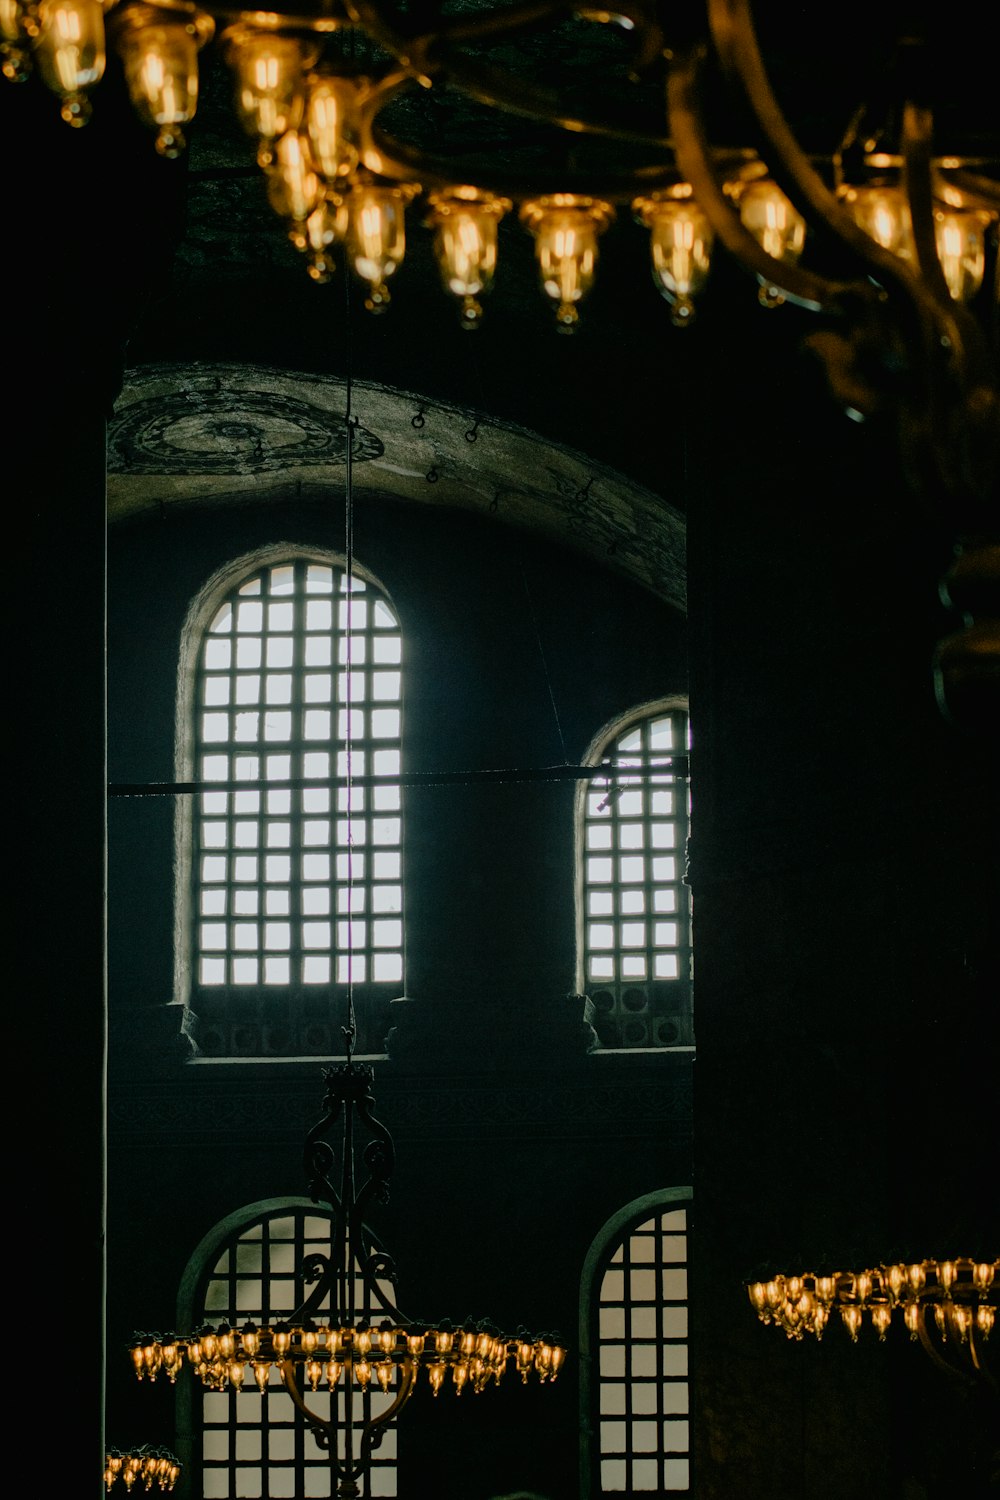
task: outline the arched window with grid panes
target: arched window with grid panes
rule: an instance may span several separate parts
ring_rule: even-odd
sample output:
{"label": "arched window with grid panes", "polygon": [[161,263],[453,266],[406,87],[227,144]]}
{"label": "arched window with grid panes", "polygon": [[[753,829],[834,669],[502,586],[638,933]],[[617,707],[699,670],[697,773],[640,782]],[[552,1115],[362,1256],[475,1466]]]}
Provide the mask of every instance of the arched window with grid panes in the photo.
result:
{"label": "arched window with grid panes", "polygon": [[581,1281],[580,1323],[582,1431],[586,1436],[581,1457],[581,1498],[588,1500],[607,1495],[637,1495],[685,1492],[690,1488],[687,1285],[688,1187],[657,1190],[625,1206],[605,1224],[588,1252]]}
{"label": "arched window with grid panes", "polygon": [[329,1055],[341,1049],[349,983],[354,997],[359,1053],[382,1051],[388,1002],[402,991],[403,955],[401,792],[402,637],[398,618],[383,589],[357,566],[349,580],[343,560],[326,553],[283,551],[242,561],[214,581],[191,610],[182,670],[182,777],[198,784],[182,811],[179,869],[190,873],[179,903],[178,972],[193,1020],[188,1030],[202,1055]]}
{"label": "arched window with grid panes", "polygon": [[686,703],[678,697],[638,710],[601,732],[585,760],[608,769],[581,785],[577,809],[578,989],[590,996],[594,1009],[593,1023],[602,1047],[615,1049],[692,1046],[692,968],[690,895],[685,876],[690,817],[688,766],[690,735]]}
{"label": "arched window with grid panes", "polygon": [[[338,1491],[331,1455],[322,1447],[272,1365],[263,1384],[209,1391],[196,1379],[176,1383],[178,1445],[186,1465],[196,1474],[191,1491],[209,1500],[330,1500]],[[178,1326],[280,1324],[297,1309],[310,1289],[300,1274],[310,1255],[330,1257],[332,1215],[305,1198],[285,1198],[252,1204],[217,1225],[198,1246],[184,1274],[178,1300]],[[347,1387],[341,1375],[331,1391],[326,1378],[305,1396],[309,1409],[325,1421],[338,1416],[341,1434],[346,1400],[353,1400],[356,1428],[387,1409],[396,1396],[372,1381],[368,1388]],[[371,1470],[359,1479],[361,1497],[394,1497],[397,1492],[397,1432],[390,1422],[373,1450]],[[373,1322],[384,1313],[356,1266],[355,1293],[358,1316]],[[395,1302],[395,1284],[383,1280],[379,1290]],[[319,1321],[329,1313],[329,1300],[314,1312]]]}

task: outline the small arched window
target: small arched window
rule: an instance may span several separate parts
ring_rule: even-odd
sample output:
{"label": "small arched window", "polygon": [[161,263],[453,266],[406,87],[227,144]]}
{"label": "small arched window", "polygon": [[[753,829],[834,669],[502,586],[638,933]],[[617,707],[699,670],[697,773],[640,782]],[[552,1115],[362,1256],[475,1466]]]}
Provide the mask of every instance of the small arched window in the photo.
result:
{"label": "small arched window", "polygon": [[337,1050],[337,1021],[319,997],[352,988],[359,1005],[359,1044],[378,1051],[381,1038],[366,1035],[365,997],[400,993],[403,970],[402,842],[400,800],[402,648],[399,620],[383,593],[356,570],[352,579],[334,558],[282,555],[243,573],[200,603],[188,653],[192,699],[189,747],[192,777],[199,785],[189,826],[190,920],[182,936],[182,969],[188,976],[188,1003],[199,1018],[201,1051],[225,1053],[328,1053]]}
{"label": "small arched window", "polygon": [[[197,1381],[178,1383],[178,1431],[188,1435],[184,1445],[201,1475],[200,1494],[207,1500],[327,1500],[337,1493],[337,1477],[328,1451],[322,1447],[273,1366],[263,1389],[244,1383],[242,1389],[206,1390]],[[183,1281],[178,1315],[182,1326],[280,1324],[298,1309],[308,1289],[299,1274],[310,1255],[330,1256],[332,1216],[305,1199],[286,1199],[254,1205],[219,1225],[194,1254]],[[363,1390],[340,1379],[331,1392],[325,1383],[304,1395],[310,1410],[326,1421],[339,1417],[339,1431],[343,1429],[344,1401],[353,1400],[356,1428],[390,1406],[395,1393],[382,1391],[375,1381]],[[396,1496],[397,1433],[389,1424],[373,1452],[371,1468],[359,1481],[363,1497]],[[371,1304],[365,1279],[358,1273],[355,1277],[357,1311],[375,1321],[383,1309]],[[328,1303],[315,1312],[319,1319],[330,1312]],[[382,1289],[394,1296],[391,1283]]]}
{"label": "small arched window", "polygon": [[606,1495],[686,1492],[689,1488],[689,1398],[688,1394],[687,1243],[689,1188],[675,1188],[653,1193],[626,1206],[605,1225],[588,1254],[581,1286],[581,1326],[583,1426],[590,1436],[584,1458],[581,1494],[584,1500]]}
{"label": "small arched window", "polygon": [[619,722],[597,739],[587,758],[589,764],[608,766],[607,774],[591,778],[580,794],[578,832],[578,988],[589,995],[594,1006],[594,1026],[602,1045],[613,1049],[691,1045],[691,913],[685,874],[690,811],[688,761],[690,744],[688,714],[682,700],[669,700]]}

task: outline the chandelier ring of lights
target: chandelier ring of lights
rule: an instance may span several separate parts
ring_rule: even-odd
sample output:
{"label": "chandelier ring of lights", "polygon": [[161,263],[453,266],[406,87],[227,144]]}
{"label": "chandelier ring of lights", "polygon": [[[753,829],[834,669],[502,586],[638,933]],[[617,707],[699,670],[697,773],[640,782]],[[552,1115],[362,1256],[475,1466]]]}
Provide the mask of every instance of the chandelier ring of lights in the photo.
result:
{"label": "chandelier ring of lights", "polygon": [[917,1341],[940,1369],[964,1379],[983,1382],[998,1396],[1000,1388],[985,1359],[985,1348],[996,1322],[996,1293],[1000,1283],[1000,1260],[978,1260],[967,1256],[885,1264],[864,1270],[775,1274],[745,1283],[749,1300],[761,1322],[781,1329],[789,1340],[801,1341],[807,1334],[820,1340],[831,1322],[840,1321],[854,1344],[867,1324],[883,1343],[894,1322],[902,1322],[913,1341]]}
{"label": "chandelier ring of lights", "polygon": [[[356,275],[368,283],[370,311],[389,306],[388,282],[405,256],[404,210],[423,194],[445,288],[459,300],[464,326],[476,328],[497,267],[497,223],[514,207],[534,238],[542,288],[556,306],[557,328],[571,332],[596,275],[599,238],[624,204],[649,231],[652,274],[679,327],[691,322],[717,239],[757,279],[765,307],[788,301],[831,315],[840,328],[813,338],[838,401],[860,420],[891,399],[900,407],[902,456],[922,485],[979,497],[994,487],[1000,461],[1000,395],[987,335],[965,304],[976,297],[986,275],[987,243],[1000,221],[1000,189],[986,161],[934,154],[932,113],[923,103],[903,98],[901,131],[891,153],[873,137],[860,153],[862,181],[848,181],[840,154],[820,162],[803,151],[777,103],[756,37],[749,0],[707,0],[710,41],[672,51],[649,0],[619,0],[612,8],[550,0],[435,18],[433,29],[407,34],[408,20],[377,0],[334,0],[311,13],[200,5],[194,0],[0,0],[0,40],[7,77],[23,80],[35,62],[70,124],[86,123],[90,92],[105,70],[105,24],[121,56],[132,101],[166,156],[178,155],[198,101],[198,53],[213,37],[235,76],[235,108],[267,175],[269,199],[317,281],[330,278],[335,245],[344,245]],[[409,89],[451,93],[561,131],[571,143],[587,135],[641,150],[644,159],[586,172],[566,158],[564,170],[504,166],[502,152],[464,181],[464,165],[402,140],[384,130],[385,108]],[[623,28],[629,35],[631,81],[663,78],[663,132],[639,129],[611,112],[573,113],[553,89],[471,53],[570,18]],[[710,144],[702,112],[702,74],[711,60],[747,105],[754,141],[736,147]],[[847,276],[836,280],[799,264],[808,228],[847,255]]]}
{"label": "chandelier ring of lights", "polygon": [[[334,1469],[338,1497],[355,1497],[385,1432],[415,1392],[422,1371],[435,1398],[447,1384],[459,1396],[467,1389],[480,1394],[513,1368],[523,1383],[555,1381],[567,1354],[555,1335],[504,1334],[487,1321],[423,1323],[406,1318],[395,1305],[396,1265],[367,1226],[364,1215],[373,1202],[386,1202],[395,1153],[389,1130],[374,1116],[373,1068],[353,1061],[354,1024],[346,1028],[347,1062],[326,1070],[323,1114],[306,1136],[304,1157],[310,1197],[332,1209],[329,1251],[305,1255],[297,1272],[304,1286],[312,1287],[288,1318],[275,1322],[207,1325],[191,1334],[136,1334],[129,1349],[136,1378],[155,1382],[162,1373],[172,1385],[186,1368],[192,1370],[207,1391],[270,1390],[274,1372]],[[339,1187],[331,1180],[337,1154],[323,1137],[339,1122],[342,1142]],[[370,1137],[359,1156],[368,1174],[359,1186],[356,1180],[356,1123],[366,1126]],[[370,1390],[392,1398],[379,1409],[355,1409]],[[311,1393],[330,1397],[329,1411],[319,1412],[309,1403]]]}
{"label": "chandelier ring of lights", "polygon": [[[940,585],[941,599],[963,622],[935,648],[935,691],[946,716],[991,722],[1000,656],[1000,354],[1000,159],[965,153],[935,138],[934,89],[927,42],[901,36],[890,101],[859,103],[834,153],[820,158],[805,151],[779,105],[756,35],[751,0],[708,0],[679,12],[681,27],[695,19],[699,37],[674,47],[651,0],[525,0],[524,4],[428,8],[409,18],[386,0],[317,0],[316,8],[252,10],[191,0],[0,0],[0,51],[4,76],[22,82],[34,69],[60,98],[67,123],[84,125],[106,66],[106,29],[120,54],[132,103],[166,157],[179,155],[199,98],[198,52],[212,40],[235,77],[235,112],[255,145],[270,201],[315,282],[329,281],[341,253],[366,288],[365,308],[382,313],[406,251],[406,210],[420,197],[446,293],[457,302],[462,327],[479,328],[498,265],[498,223],[512,212],[533,238],[539,280],[560,332],[572,333],[597,276],[600,237],[622,211],[648,231],[651,277],[678,328],[693,323],[718,242],[756,281],[764,308],[790,302],[825,318],[804,340],[822,365],[832,397],[851,418],[890,421],[902,478],[931,526],[952,532],[955,561]],[[641,86],[641,112],[610,87],[588,87],[585,113],[572,107],[572,69],[562,76],[559,50],[541,85],[528,69],[496,62],[526,34],[533,46],[569,19],[627,34],[629,80]],[[389,108],[415,89],[448,106],[486,105],[498,118],[538,121],[563,142],[547,168],[478,121],[467,139],[468,117],[436,117],[413,138],[414,113]],[[748,127],[738,144],[712,140],[705,102],[718,76]]]}

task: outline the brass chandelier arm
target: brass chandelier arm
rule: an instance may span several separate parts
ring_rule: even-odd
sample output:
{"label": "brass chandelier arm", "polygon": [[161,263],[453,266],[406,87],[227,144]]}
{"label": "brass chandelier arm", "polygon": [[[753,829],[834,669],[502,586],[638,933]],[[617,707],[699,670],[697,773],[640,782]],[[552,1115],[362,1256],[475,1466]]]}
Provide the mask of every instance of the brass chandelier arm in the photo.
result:
{"label": "brass chandelier arm", "polygon": [[776,288],[790,301],[812,311],[838,312],[840,298],[849,287],[770,256],[751,233],[745,228],[722,187],[702,118],[698,84],[704,49],[699,47],[676,57],[668,76],[668,115],[680,174],[690,183],[695,198],[722,244],[749,270],[763,282]]}
{"label": "brass chandelier arm", "polygon": [[[352,20],[396,60],[407,78],[427,88],[445,82],[466,96],[494,109],[579,135],[591,135],[644,147],[661,155],[671,153],[671,141],[664,135],[629,127],[614,119],[566,112],[558,91],[533,85],[503,69],[468,57],[461,48],[470,41],[492,40],[536,26],[542,21],[580,12],[565,0],[542,0],[475,21],[464,19],[427,33],[405,37],[386,22],[382,8],[370,0],[347,0]],[[589,12],[588,19],[610,25],[617,21],[635,29],[641,41],[633,65],[634,74],[645,69],[662,56],[663,40],[659,27],[643,4],[618,5],[613,14]],[[443,180],[454,180],[454,169],[433,174]],[[391,80],[393,93],[400,91],[396,75]],[[379,109],[389,100],[387,95],[380,98]],[[416,158],[410,164],[419,170]]]}
{"label": "brass chandelier arm", "polygon": [[965,1343],[962,1347],[967,1355],[970,1368],[965,1369],[943,1356],[927,1326],[929,1308],[925,1306],[920,1309],[920,1315],[917,1327],[917,1335],[920,1345],[936,1366],[951,1378],[960,1380],[971,1387],[983,1380],[995,1394],[1000,1394],[1000,1388],[995,1377],[983,1358],[979,1348],[975,1328],[970,1329]]}
{"label": "brass chandelier arm", "polygon": [[738,81],[761,134],[771,175],[796,206],[814,226],[818,222],[870,269],[872,275],[886,288],[898,288],[927,315],[934,315],[938,305],[898,255],[886,249],[860,227],[835,197],[795,138],[776,99],[759,49],[749,0],[708,0],[709,19],[714,47],[725,72]]}
{"label": "brass chandelier arm", "polygon": [[[923,355],[921,373],[925,408],[921,422],[923,437],[946,495],[985,497],[997,480],[996,443],[974,418],[977,407],[988,419],[996,420],[997,390],[991,375],[987,343],[976,320],[950,296],[937,251],[934,222],[931,112],[908,101],[903,108],[902,128],[903,182],[911,220],[915,259],[930,305],[919,345]],[[962,423],[955,420],[959,411],[967,418]]]}

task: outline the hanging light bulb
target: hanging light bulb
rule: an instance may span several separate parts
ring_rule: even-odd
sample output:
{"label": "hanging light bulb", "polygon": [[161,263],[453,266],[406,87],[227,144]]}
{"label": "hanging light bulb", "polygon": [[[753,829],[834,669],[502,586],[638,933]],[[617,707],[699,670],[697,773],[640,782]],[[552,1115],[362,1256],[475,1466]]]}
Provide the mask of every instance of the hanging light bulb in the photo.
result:
{"label": "hanging light bulb", "polygon": [[178,157],[185,148],[184,126],[194,117],[198,99],[199,82],[197,54],[214,33],[214,20],[204,12],[194,11],[182,18],[154,25],[135,20],[134,13],[125,10],[115,32],[115,42],[122,57],[130,97],[140,118],[157,132],[155,142],[157,152],[169,160]]}
{"label": "hanging light bulb", "polygon": [[[739,189],[738,202],[740,217],[745,227],[772,258],[789,264],[796,264],[804,246],[806,231],[806,222],[778,185],[768,177],[747,183]],[[758,298],[764,307],[776,307],[784,301],[781,291],[762,279]]]}
{"label": "hanging light bulb", "polygon": [[357,167],[359,159],[358,138],[359,106],[369,80],[339,75],[325,71],[315,71],[306,78],[305,111],[304,123],[316,167],[329,187],[343,186]]}
{"label": "hanging light bulb", "polygon": [[470,186],[459,186],[429,195],[430,214],[425,222],[435,230],[434,247],[445,291],[461,300],[461,325],[467,329],[478,328],[482,315],[481,297],[491,289],[497,262],[498,221],[513,207],[510,200]]}
{"label": "hanging light bulb", "polygon": [[61,114],[64,121],[76,128],[86,124],[92,112],[88,91],[102,79],[106,65],[106,44],[103,8],[99,0],[42,0],[37,12],[38,34],[35,40],[35,53],[41,75],[47,86],[61,97]]}
{"label": "hanging light bulb", "polygon": [[278,214],[298,226],[304,225],[320,202],[321,184],[313,165],[307,137],[304,132],[292,129],[285,132],[276,143],[273,162],[268,172],[268,196],[272,206]]}
{"label": "hanging light bulb", "polygon": [[988,215],[973,209],[948,208],[935,210],[935,240],[937,253],[943,275],[953,300],[968,302],[978,293],[984,279],[986,260],[986,228],[989,222]]}
{"label": "hanging light bulb", "polygon": [[557,326],[564,332],[572,332],[580,318],[577,305],[587,294],[593,285],[598,257],[598,237],[614,219],[615,211],[609,203],[599,199],[573,194],[555,194],[530,200],[521,207],[520,218],[534,237],[543,290],[557,305]]}
{"label": "hanging light bulb", "polygon": [[271,164],[275,142],[300,123],[304,109],[303,74],[306,61],[301,44],[293,38],[238,26],[224,34],[227,59],[235,72],[237,113],[247,133],[258,138],[258,162],[265,167]]}
{"label": "hanging light bulb", "polygon": [[908,204],[905,195],[898,186],[884,183],[859,185],[843,185],[838,195],[860,228],[881,246],[904,259],[911,260],[913,255],[912,228]]}
{"label": "hanging light bulb", "polygon": [[693,198],[690,185],[685,183],[659,193],[633,200],[632,210],[637,220],[650,230],[650,256],[653,282],[672,307],[671,320],[675,326],[685,326],[693,320],[695,313],[694,300],[704,287],[709,272],[714,236],[710,223]]}
{"label": "hanging light bulb", "polygon": [[361,183],[353,188],[348,198],[348,247],[353,271],[370,287],[364,303],[370,312],[381,312],[389,306],[390,298],[387,281],[396,272],[405,255],[405,207],[420,189],[417,184],[395,185]]}

